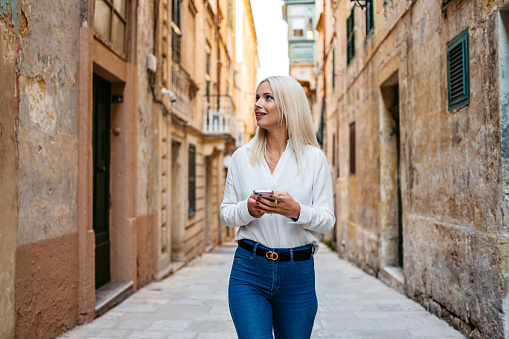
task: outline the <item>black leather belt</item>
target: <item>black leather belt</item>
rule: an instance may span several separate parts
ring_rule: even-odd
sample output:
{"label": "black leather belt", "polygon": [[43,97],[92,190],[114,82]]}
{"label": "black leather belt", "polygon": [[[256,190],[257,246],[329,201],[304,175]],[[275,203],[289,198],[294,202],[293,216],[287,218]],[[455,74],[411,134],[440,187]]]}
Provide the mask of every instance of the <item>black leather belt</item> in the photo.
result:
{"label": "black leather belt", "polygon": [[[290,251],[279,252],[278,250],[275,251],[265,250],[257,246],[256,253],[259,256],[261,256],[273,261],[291,261],[291,255]],[[293,251],[293,261],[299,261],[310,260],[312,253],[312,248],[310,244],[308,249]],[[252,253],[255,246],[250,244],[243,240],[240,240],[238,243],[240,247]]]}

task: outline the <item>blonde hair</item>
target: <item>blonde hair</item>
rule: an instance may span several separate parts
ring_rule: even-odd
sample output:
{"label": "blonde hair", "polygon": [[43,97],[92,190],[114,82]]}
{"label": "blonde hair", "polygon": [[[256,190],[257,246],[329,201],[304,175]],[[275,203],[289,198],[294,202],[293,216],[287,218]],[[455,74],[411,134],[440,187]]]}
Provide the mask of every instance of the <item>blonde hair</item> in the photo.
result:
{"label": "blonde hair", "polygon": [[[276,108],[279,114],[279,123],[285,121],[290,145],[295,153],[298,166],[300,169],[304,147],[308,145],[319,147],[314,130],[313,122],[308,100],[305,91],[296,79],[290,76],[272,76],[264,79],[257,85],[256,92],[262,83],[268,82],[272,90]],[[269,163],[267,152],[267,130],[259,127],[253,140],[254,143],[251,151],[250,158],[253,165],[257,162],[261,162],[264,158]]]}

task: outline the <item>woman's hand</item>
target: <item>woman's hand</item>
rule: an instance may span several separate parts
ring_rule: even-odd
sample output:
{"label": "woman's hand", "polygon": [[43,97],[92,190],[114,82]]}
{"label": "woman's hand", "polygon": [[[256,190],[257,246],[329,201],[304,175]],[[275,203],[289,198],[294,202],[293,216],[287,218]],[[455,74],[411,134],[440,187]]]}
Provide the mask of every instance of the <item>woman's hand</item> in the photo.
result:
{"label": "woman's hand", "polygon": [[260,204],[255,200],[254,194],[250,194],[252,195],[248,198],[248,210],[252,217],[259,218],[265,214],[265,212],[261,212],[261,211],[258,205]]}
{"label": "woman's hand", "polygon": [[258,197],[256,201],[257,212],[262,214],[268,213],[279,214],[284,216],[293,218],[298,219],[300,212],[300,205],[286,192],[275,192],[271,198],[271,199],[262,198]]}

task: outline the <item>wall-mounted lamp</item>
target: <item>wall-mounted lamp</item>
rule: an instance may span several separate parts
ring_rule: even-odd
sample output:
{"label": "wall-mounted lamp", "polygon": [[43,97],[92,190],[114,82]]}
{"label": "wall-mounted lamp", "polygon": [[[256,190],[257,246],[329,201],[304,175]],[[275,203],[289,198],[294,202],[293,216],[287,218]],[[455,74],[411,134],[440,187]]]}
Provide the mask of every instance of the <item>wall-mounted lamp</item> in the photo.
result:
{"label": "wall-mounted lamp", "polygon": [[172,91],[165,88],[164,87],[161,91],[162,96],[163,95],[167,95],[172,103],[177,101],[177,97],[175,93]]}
{"label": "wall-mounted lamp", "polygon": [[306,38],[310,40],[312,40],[314,38],[313,29],[312,19],[310,18],[308,22],[308,25],[306,34]]}
{"label": "wall-mounted lamp", "polygon": [[350,0],[356,3],[354,4],[362,9],[363,9],[369,5],[367,4],[371,4],[372,6],[372,0]]}

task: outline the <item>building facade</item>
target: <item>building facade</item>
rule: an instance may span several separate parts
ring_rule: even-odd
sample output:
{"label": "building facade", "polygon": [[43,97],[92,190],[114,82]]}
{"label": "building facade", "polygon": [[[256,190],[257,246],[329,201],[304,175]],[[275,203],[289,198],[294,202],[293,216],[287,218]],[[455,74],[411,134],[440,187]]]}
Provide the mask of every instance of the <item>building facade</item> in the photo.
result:
{"label": "building facade", "polygon": [[[322,105],[316,101],[316,90],[317,86],[316,79],[317,75],[316,68],[316,34],[317,36],[316,28],[317,20],[315,12],[315,1],[303,0],[285,0],[282,8],[283,14],[283,19],[288,23],[288,46],[289,68],[289,75],[297,79],[304,89],[310,102],[314,121],[316,126],[320,126],[321,120],[320,110]],[[318,140],[321,142],[321,133]]]}
{"label": "building facade", "polygon": [[[257,66],[256,37],[252,31],[244,33],[246,53],[255,56],[235,64],[235,1],[124,0],[70,1],[64,6],[54,1],[32,1],[0,0],[2,42],[1,81],[4,109],[0,113],[0,182],[2,187],[0,240],[2,244],[0,259],[0,338],[53,338],[79,323],[88,322],[153,279],[162,279],[206,250],[234,235],[220,223],[218,214],[226,172],[224,158],[238,146],[238,137],[247,135],[244,115],[251,112],[237,99],[236,90],[251,91],[255,82],[234,83],[238,66],[255,72]],[[246,14],[251,8],[243,4]]]}
{"label": "building facade", "polygon": [[417,301],[467,335],[474,338],[503,338],[509,336],[507,278],[508,274],[507,167],[507,76],[509,41],[508,1],[453,0],[447,1],[372,0],[364,10],[346,0],[326,1],[316,5],[322,22],[319,38],[326,41],[318,59],[319,83],[325,78],[325,89],[316,93],[326,101],[326,152],[333,172],[337,221],[335,243],[339,254]]}

